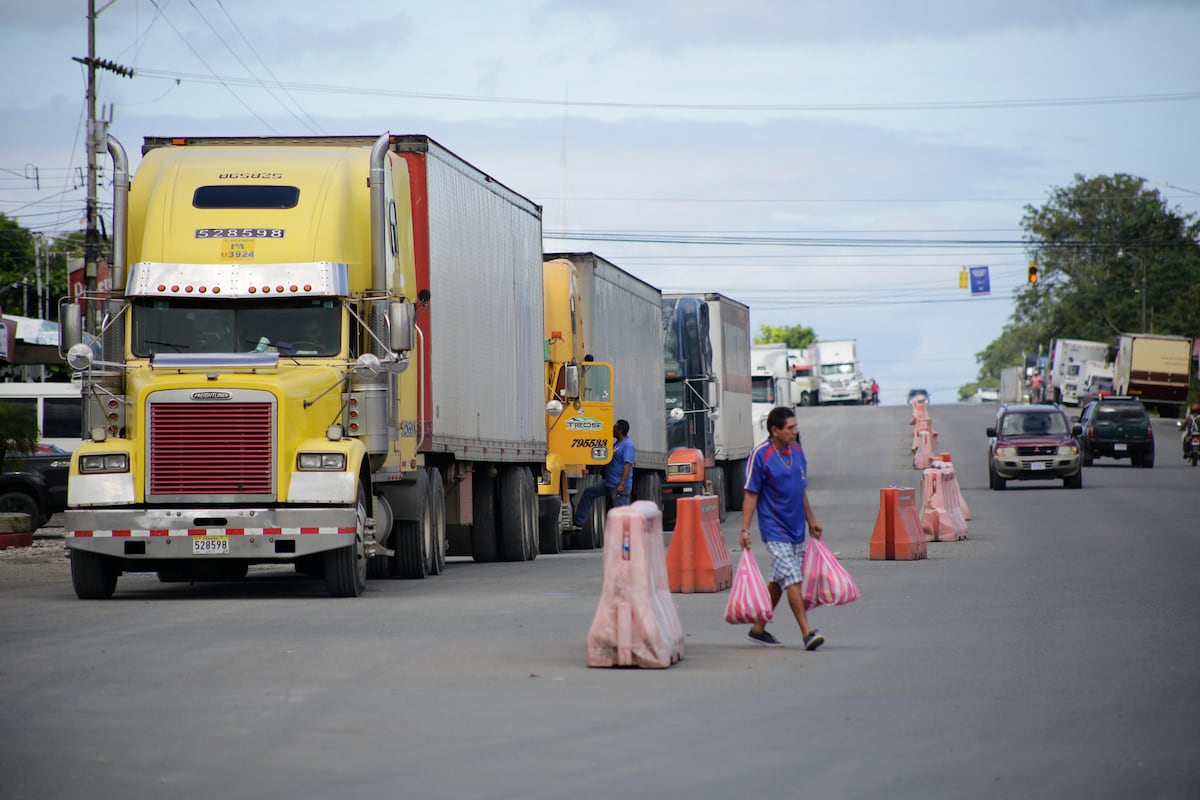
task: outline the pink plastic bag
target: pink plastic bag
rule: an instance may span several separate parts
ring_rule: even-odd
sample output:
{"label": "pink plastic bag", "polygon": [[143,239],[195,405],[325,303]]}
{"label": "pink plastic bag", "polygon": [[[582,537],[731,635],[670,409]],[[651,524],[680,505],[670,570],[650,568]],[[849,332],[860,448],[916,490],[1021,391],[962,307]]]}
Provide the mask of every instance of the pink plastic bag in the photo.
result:
{"label": "pink plastic bag", "polygon": [[773,611],[766,583],[749,548],[742,550],[737,570],[734,576],[725,613],[725,621],[731,624],[745,624],[768,623],[773,620]]}
{"label": "pink plastic bag", "polygon": [[802,595],[807,609],[822,605],[832,606],[846,604],[859,598],[860,594],[856,584],[852,577],[838,561],[829,548],[819,539],[810,536],[806,538],[803,571]]}

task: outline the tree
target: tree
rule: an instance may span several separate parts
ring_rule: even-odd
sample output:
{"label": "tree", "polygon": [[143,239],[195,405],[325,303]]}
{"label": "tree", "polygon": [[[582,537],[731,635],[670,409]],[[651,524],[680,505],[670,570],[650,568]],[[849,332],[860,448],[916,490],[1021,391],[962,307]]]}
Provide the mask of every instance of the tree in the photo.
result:
{"label": "tree", "polygon": [[[36,316],[35,303],[38,264],[34,233],[20,226],[18,222],[0,213],[0,302],[9,314]],[[49,285],[45,287],[49,301],[49,317],[57,320],[59,298],[66,296],[68,288],[68,257],[82,252],[83,233],[74,233],[56,238],[44,237],[40,255],[48,269],[43,274],[49,276]],[[23,302],[28,302],[28,308],[23,307]]]}
{"label": "tree", "polygon": [[1017,291],[1015,310],[998,338],[977,354],[980,382],[995,383],[1003,366],[1021,365],[1023,352],[1047,351],[1052,338],[1072,338],[1111,342],[1121,332],[1143,332],[1142,315],[1145,308],[1145,332],[1197,336],[1200,332],[1200,227],[1192,215],[1168,208],[1160,193],[1139,177],[1119,174],[1089,178],[1076,174],[1074,186],[1053,189],[1050,201],[1041,208],[1027,205],[1022,223],[1029,256],[1038,260],[1040,280]]}
{"label": "tree", "polygon": [[794,326],[774,326],[763,324],[759,326],[759,332],[754,339],[755,344],[783,343],[792,349],[801,349],[809,347],[816,341],[816,334],[810,327],[798,325]]}

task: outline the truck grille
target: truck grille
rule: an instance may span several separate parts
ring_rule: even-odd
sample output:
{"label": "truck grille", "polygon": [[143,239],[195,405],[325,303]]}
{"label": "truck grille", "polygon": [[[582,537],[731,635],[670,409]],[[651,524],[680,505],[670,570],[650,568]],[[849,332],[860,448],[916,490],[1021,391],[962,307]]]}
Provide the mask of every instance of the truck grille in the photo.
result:
{"label": "truck grille", "polygon": [[273,407],[267,403],[154,403],[150,407],[149,495],[154,496],[187,496],[197,499],[210,498],[215,495],[230,496],[256,495],[271,496],[273,492]]}

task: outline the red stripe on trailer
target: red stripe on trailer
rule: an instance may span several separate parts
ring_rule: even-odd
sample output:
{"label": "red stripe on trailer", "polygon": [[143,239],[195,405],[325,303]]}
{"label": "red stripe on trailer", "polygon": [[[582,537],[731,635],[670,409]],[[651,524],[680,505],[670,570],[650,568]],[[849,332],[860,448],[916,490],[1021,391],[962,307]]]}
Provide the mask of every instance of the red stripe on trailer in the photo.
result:
{"label": "red stripe on trailer", "polygon": [[337,532],[340,534],[355,534],[357,531],[356,527],[339,527]]}
{"label": "red stripe on trailer", "polygon": [[90,538],[93,536],[93,532],[90,530],[77,530],[73,532],[74,536],[78,538]]}
{"label": "red stripe on trailer", "polygon": [[152,537],[162,537],[169,536],[169,530],[165,529],[151,529],[148,534]]}
{"label": "red stripe on trailer", "polygon": [[298,530],[300,534],[319,534],[320,532],[319,527],[302,527]]}
{"label": "red stripe on trailer", "polygon": [[225,531],[227,535],[244,535],[246,529],[240,528],[230,528]]}
{"label": "red stripe on trailer", "polygon": [[113,530],[110,534],[114,537],[131,537],[131,530]]}

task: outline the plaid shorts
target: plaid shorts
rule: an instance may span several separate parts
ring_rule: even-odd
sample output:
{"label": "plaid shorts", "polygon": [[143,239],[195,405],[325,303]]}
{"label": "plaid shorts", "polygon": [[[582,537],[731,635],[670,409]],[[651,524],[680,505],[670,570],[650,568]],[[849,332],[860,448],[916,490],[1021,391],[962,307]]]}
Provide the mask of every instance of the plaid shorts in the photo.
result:
{"label": "plaid shorts", "polygon": [[781,589],[786,589],[790,584],[801,584],[804,556],[804,544],[797,544],[788,542],[766,541],[765,545],[770,556],[770,581],[778,584]]}

